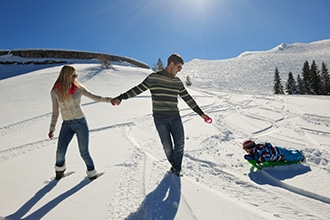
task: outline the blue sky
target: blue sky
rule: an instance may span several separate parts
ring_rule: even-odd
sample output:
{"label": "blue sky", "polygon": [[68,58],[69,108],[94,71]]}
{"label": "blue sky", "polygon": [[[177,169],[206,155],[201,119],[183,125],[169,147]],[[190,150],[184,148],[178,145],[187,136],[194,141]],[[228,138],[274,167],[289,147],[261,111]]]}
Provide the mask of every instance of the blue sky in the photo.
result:
{"label": "blue sky", "polygon": [[93,0],[55,0],[51,1],[41,0],[9,0],[1,2],[0,13],[1,28],[0,41],[0,49],[46,48],[55,49],[69,49],[105,53],[134,58],[152,66],[156,63],[159,57],[166,66],[167,57],[172,53],[180,53],[186,62],[196,58],[208,60],[214,60],[232,58],[245,51],[251,51],[268,50],[282,43],[293,43],[298,42],[307,43],[330,38],[330,0],[324,0]]}

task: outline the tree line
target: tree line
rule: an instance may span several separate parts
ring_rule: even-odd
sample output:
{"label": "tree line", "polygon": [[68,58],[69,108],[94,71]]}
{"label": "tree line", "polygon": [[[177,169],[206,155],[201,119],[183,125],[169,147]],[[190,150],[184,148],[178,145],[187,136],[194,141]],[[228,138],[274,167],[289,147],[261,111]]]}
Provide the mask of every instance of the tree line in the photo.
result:
{"label": "tree line", "polygon": [[280,76],[279,70],[275,67],[274,79],[273,94],[289,94],[312,95],[330,95],[330,79],[329,72],[324,62],[322,62],[321,70],[319,70],[315,61],[314,60],[310,66],[308,62],[309,61],[305,61],[303,65],[301,77],[299,73],[296,80],[291,72],[288,73],[288,78],[285,84],[285,87],[283,87]]}
{"label": "tree line", "polygon": [[[282,84],[281,80],[280,73],[277,67],[275,68],[274,79],[273,94],[289,94],[312,95],[330,95],[330,79],[329,72],[324,62],[322,62],[321,70],[319,70],[314,59],[311,65],[309,65],[308,60],[304,62],[301,75],[299,73],[296,79],[294,77],[292,72],[288,72],[288,78],[285,84],[285,88]],[[159,58],[157,62],[152,69],[155,71],[159,71],[164,69],[164,65],[160,58]],[[191,86],[192,83],[188,75],[185,82],[187,86]]]}

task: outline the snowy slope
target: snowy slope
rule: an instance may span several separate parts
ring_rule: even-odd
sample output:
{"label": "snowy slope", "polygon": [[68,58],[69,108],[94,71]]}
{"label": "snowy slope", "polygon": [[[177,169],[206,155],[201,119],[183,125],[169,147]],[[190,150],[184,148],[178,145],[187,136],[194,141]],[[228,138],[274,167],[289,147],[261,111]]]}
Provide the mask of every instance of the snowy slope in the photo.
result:
{"label": "snowy slope", "polygon": [[229,91],[242,92],[250,94],[272,94],[274,76],[275,68],[278,68],[284,86],[289,74],[290,70],[296,78],[299,73],[301,77],[302,70],[304,62],[308,61],[310,65],[314,59],[320,71],[322,62],[326,64],[329,70],[330,64],[330,40],[324,40],[306,44],[302,43],[290,44],[282,44],[268,51],[244,52],[239,56],[234,58],[222,60],[203,60],[195,59],[185,65],[182,71],[183,76],[189,75],[195,86],[205,89],[212,88],[218,91]]}
{"label": "snowy slope", "polygon": [[[213,118],[213,124],[207,124],[183,102],[179,102],[186,135],[186,144],[183,166],[184,177],[178,178],[168,174],[169,165],[165,158],[151,115],[150,93],[146,92],[115,107],[105,103],[96,103],[88,99],[83,98],[83,107],[90,127],[90,150],[98,170],[103,175],[93,182],[85,179],[85,168],[82,160],[79,156],[76,138],[72,141],[67,154],[67,171],[73,173],[59,182],[50,181],[54,173],[54,163],[56,146],[60,121],[58,123],[54,141],[47,138],[51,112],[50,89],[58,74],[61,66],[39,70],[0,81],[0,100],[2,107],[0,118],[0,170],[2,177],[0,184],[0,216],[10,219],[181,219],[301,219],[328,219],[330,215],[330,174],[329,158],[330,154],[330,97],[322,96],[276,96],[260,92],[240,94],[232,91],[239,87],[239,81],[229,81],[233,84],[225,91],[212,84],[206,89],[202,85],[203,78],[196,79],[189,91],[204,111]],[[78,80],[93,92],[106,96],[115,96],[125,91],[143,80],[150,70],[117,65],[112,69],[103,69],[97,64],[76,64],[78,71]],[[257,141],[268,141],[281,146],[304,150],[308,163],[284,167],[270,168],[255,172],[243,158],[244,153],[240,145],[246,138],[253,138]],[[203,75],[210,78],[219,71],[218,66],[222,61],[198,61],[194,60],[184,65],[184,72],[178,75],[183,79],[185,74],[198,62],[198,68],[207,70]],[[314,52],[310,51],[312,57]]]}

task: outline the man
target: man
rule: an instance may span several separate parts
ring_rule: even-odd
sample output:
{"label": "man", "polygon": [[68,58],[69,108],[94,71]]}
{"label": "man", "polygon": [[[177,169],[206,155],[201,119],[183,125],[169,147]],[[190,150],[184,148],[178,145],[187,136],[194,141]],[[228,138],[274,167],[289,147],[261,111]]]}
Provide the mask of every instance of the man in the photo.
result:
{"label": "man", "polygon": [[134,97],[149,89],[150,89],[152,97],[152,103],[154,122],[163,146],[167,159],[170,163],[172,165],[171,170],[175,175],[180,176],[184,147],[184,143],[185,139],[184,134],[184,129],[178,107],[178,96],[180,96],[187,104],[190,108],[198,114],[206,121],[211,121],[210,117],[204,114],[203,112],[194,100],[189,94],[185,88],[183,82],[175,75],[181,70],[184,63],[183,59],[177,54],[172,54],[168,59],[167,67],[161,71],[153,73],[146,77],[144,81],[126,92],[111,100],[112,105],[119,105],[123,99],[126,99]]}

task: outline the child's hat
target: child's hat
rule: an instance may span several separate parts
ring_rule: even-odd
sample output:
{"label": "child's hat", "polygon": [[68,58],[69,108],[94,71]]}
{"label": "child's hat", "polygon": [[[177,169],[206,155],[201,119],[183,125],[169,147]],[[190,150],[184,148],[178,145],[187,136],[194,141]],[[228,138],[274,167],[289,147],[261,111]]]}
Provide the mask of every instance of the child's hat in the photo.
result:
{"label": "child's hat", "polygon": [[255,143],[255,142],[251,140],[247,140],[245,141],[244,141],[242,145],[243,147],[243,149],[250,149],[254,148],[256,144]]}

